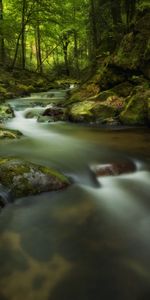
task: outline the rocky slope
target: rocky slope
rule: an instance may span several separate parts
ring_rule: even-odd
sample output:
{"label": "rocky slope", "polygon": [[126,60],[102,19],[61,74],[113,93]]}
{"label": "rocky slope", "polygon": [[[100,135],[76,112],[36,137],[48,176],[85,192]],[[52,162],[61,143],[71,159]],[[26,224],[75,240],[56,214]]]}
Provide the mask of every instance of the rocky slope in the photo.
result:
{"label": "rocky slope", "polygon": [[134,26],[133,26],[131,31],[125,34],[121,42],[116,50],[112,55],[102,56],[97,62],[97,69],[93,73],[89,80],[85,83],[69,97],[65,105],[68,109],[68,116],[71,121],[82,122],[92,122],[100,124],[111,124],[140,125],[150,125],[150,11],[148,9],[137,14]]}

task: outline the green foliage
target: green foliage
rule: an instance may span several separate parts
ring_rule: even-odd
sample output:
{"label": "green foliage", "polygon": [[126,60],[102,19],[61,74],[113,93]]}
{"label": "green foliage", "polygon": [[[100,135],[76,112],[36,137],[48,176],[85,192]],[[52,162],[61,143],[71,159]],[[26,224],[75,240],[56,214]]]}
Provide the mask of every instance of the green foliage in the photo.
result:
{"label": "green foliage", "polygon": [[94,62],[96,57],[105,53],[112,53],[120,42],[125,32],[130,30],[135,17],[136,11],[143,10],[149,6],[149,1],[143,0],[137,1],[119,0],[115,1],[107,0],[66,0],[62,1],[58,0],[2,0],[3,6],[3,10],[1,7],[0,22],[0,63],[11,68],[17,67],[41,72],[54,72],[56,76],[69,75],[78,77],[82,72],[83,69]]}

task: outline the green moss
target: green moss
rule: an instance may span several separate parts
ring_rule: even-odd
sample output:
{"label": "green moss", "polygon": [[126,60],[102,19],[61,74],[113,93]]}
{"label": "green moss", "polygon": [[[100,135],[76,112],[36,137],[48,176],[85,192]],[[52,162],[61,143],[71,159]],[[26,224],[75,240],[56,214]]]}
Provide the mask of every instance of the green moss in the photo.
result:
{"label": "green moss", "polygon": [[108,118],[114,118],[116,114],[115,111],[116,110],[112,107],[108,105],[104,104],[100,104],[98,103],[92,110],[93,113],[95,117],[96,122],[102,122],[103,124],[103,120],[107,119]]}
{"label": "green moss", "polygon": [[42,166],[40,166],[39,169],[42,173],[52,176],[62,182],[68,185],[69,185],[69,181],[68,178],[61,173],[56,170],[54,170],[54,169]]}
{"label": "green moss", "polygon": [[102,101],[102,102],[108,99],[108,97],[113,96],[115,96],[116,95],[114,91],[110,89],[111,90],[108,90],[101,92],[98,94],[92,97],[90,97],[90,100],[98,101]]}
{"label": "green moss", "polygon": [[72,121],[81,122],[103,122],[103,119],[114,117],[116,113],[116,108],[113,107],[113,105],[107,105],[107,102],[101,102],[87,101],[83,101],[81,102],[73,105],[71,109],[70,108],[69,116]]}
{"label": "green moss", "polygon": [[148,120],[148,103],[150,96],[150,92],[149,90],[147,91],[139,92],[131,97],[123,112],[120,115],[120,120],[123,124],[138,125],[142,125],[147,124]]}
{"label": "green moss", "polygon": [[112,93],[113,91],[115,96],[116,95],[120,97],[126,97],[130,95],[133,90],[134,87],[133,84],[128,81],[126,81],[124,82],[119,84],[114,87],[113,86]]}
{"label": "green moss", "polygon": [[50,168],[41,166],[14,158],[6,158],[4,157],[0,159],[0,182],[5,186],[10,188],[15,198],[31,195],[37,194],[43,192],[61,189],[68,186],[70,184],[68,178],[62,174],[55,170]]}
{"label": "green moss", "polygon": [[4,128],[0,128],[0,139],[6,139],[4,138],[13,139],[20,138],[22,135],[22,133],[16,130],[9,130]]}
{"label": "green moss", "polygon": [[72,106],[69,112],[69,116],[71,120],[76,121],[92,121],[94,117],[94,116],[91,110],[95,106],[95,102],[91,101],[82,101],[82,102],[75,104]]}

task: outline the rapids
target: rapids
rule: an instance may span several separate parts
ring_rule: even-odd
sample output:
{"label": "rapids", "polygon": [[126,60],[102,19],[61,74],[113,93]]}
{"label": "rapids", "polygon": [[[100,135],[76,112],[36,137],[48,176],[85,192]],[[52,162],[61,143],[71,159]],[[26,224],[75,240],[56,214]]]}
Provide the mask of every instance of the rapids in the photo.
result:
{"label": "rapids", "polygon": [[[7,127],[20,130],[25,136],[21,139],[13,141],[3,141],[0,145],[0,156],[16,156],[40,164],[54,167],[72,178],[74,182],[67,190],[18,199],[15,203],[9,203],[2,211],[0,215],[0,300],[114,300],[150,300],[150,138],[148,129],[134,129],[130,128],[122,129],[95,128],[62,122],[52,123],[39,123],[34,119],[25,119],[25,112],[29,109],[38,109],[42,106],[50,104],[52,99],[57,101],[64,98],[66,91],[59,91],[55,90],[47,93],[35,94],[28,98],[11,100],[10,103],[15,111],[15,118],[7,123]],[[90,171],[89,166],[94,163],[108,163],[120,159],[130,159],[136,163],[136,173],[110,177],[104,177],[96,180]],[[7,193],[0,185],[0,195],[4,195],[7,202]]]}

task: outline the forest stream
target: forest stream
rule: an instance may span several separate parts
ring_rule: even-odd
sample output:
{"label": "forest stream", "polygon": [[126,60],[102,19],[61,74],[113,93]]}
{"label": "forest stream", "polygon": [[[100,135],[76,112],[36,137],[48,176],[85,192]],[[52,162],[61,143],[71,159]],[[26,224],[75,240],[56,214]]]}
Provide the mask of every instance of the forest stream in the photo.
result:
{"label": "forest stream", "polygon": [[[53,98],[57,100],[65,96],[65,91],[54,90],[47,93],[35,94],[28,98],[11,100],[10,102],[15,112],[15,117],[7,122],[7,128],[20,130],[25,136],[20,139],[1,142],[0,151],[1,156],[14,156],[39,164],[56,168],[72,179],[73,185],[62,191],[44,193],[37,196],[24,197],[8,204],[2,211],[0,215],[0,300],[114,300],[150,300],[150,141],[149,130],[144,128],[96,128],[64,122],[39,123],[34,119],[25,119],[25,113],[29,108],[38,109],[43,104],[48,105]],[[136,166],[136,171],[129,174],[96,178],[92,175],[90,168],[93,164],[108,163],[119,160],[130,159]]]}

